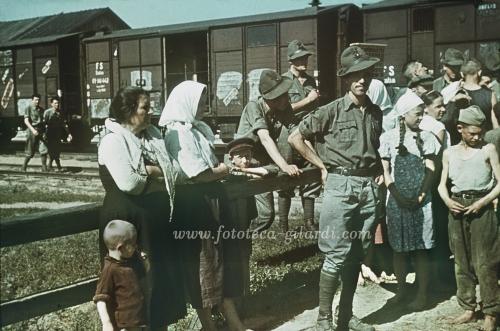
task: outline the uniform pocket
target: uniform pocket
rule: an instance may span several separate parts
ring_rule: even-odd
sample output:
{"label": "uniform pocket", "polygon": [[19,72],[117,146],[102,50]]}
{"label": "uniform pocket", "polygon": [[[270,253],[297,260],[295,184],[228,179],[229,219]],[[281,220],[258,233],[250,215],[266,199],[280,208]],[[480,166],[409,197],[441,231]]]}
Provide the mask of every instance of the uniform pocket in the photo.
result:
{"label": "uniform pocket", "polygon": [[357,133],[357,127],[356,122],[351,120],[351,121],[336,122],[336,127],[335,129],[337,138],[340,143],[351,143],[356,139]]}

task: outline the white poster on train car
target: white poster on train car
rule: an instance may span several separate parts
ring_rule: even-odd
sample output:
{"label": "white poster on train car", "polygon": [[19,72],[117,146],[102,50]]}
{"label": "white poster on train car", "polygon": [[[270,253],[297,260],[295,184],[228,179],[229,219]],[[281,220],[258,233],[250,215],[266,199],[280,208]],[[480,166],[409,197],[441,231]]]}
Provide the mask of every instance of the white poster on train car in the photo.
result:
{"label": "white poster on train car", "polygon": [[148,91],[152,90],[152,73],[151,71],[143,70],[142,73],[142,78],[141,75],[141,71],[137,70],[135,70],[130,72],[131,78],[131,84],[135,86],[141,87],[145,90]]}
{"label": "white poster on train car", "polygon": [[267,70],[272,70],[267,68],[266,68],[263,68],[259,69],[255,69],[249,72],[247,78],[247,82],[249,86],[249,101],[256,100],[257,100],[260,95],[259,88],[259,84],[260,78],[262,71]]}
{"label": "white poster on train car", "polygon": [[223,102],[226,107],[233,101],[238,99],[238,95],[242,84],[243,78],[242,73],[234,71],[229,71],[221,74],[217,82],[217,86],[216,93],[217,98]]}
{"label": "white poster on train car", "polygon": [[105,118],[109,117],[109,108],[111,103],[111,99],[91,99],[90,102],[91,118]]}

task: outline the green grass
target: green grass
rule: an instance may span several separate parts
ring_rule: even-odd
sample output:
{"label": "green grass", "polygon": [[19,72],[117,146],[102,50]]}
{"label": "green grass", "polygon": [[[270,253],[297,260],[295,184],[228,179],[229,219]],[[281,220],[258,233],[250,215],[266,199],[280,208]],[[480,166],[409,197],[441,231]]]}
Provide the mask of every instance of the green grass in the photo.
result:
{"label": "green grass", "polygon": [[[1,249],[1,300],[5,301],[76,282],[76,281],[97,275],[99,270],[98,236],[96,231],[85,233]],[[310,239],[285,237],[278,235],[275,239],[256,239],[253,243],[253,251],[250,263],[250,293],[254,295],[268,291],[274,286],[299,274],[303,275],[320,269],[322,257],[318,254],[316,241]],[[1,328],[8,331],[19,330],[100,330],[101,326],[95,307],[91,302]],[[79,201],[92,202],[101,201],[102,197],[79,194],[58,193],[44,194],[40,191],[30,191],[19,188],[14,192],[1,192],[0,197],[2,203],[41,201],[48,202],[62,202]],[[197,322],[194,310],[190,309],[187,317],[168,330],[183,330]],[[24,209],[7,209],[0,211],[1,218],[36,211],[32,208]],[[297,219],[291,218],[291,228],[298,227],[299,223]]]}

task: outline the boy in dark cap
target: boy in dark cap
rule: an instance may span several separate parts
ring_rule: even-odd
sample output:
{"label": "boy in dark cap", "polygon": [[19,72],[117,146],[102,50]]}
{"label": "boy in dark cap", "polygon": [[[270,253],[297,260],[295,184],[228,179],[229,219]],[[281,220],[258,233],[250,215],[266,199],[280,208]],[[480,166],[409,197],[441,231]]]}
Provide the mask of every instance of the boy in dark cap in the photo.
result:
{"label": "boy in dark cap", "polygon": [[[440,195],[450,211],[448,228],[450,247],[455,259],[455,274],[457,285],[457,302],[466,311],[452,321],[456,324],[467,323],[474,319],[474,312],[477,306],[475,286],[478,281],[483,305],[482,310],[485,316],[483,330],[492,331],[496,329],[496,316],[500,311],[500,295],[498,290],[497,269],[500,258],[500,234],[499,227],[492,202],[500,193],[500,167],[497,153],[494,144],[488,144],[483,141],[484,128],[486,117],[479,107],[473,105],[461,110],[459,115],[457,128],[461,136],[461,142],[444,151],[442,164],[443,164],[441,180],[438,189]],[[451,198],[447,188],[447,181],[451,181]]]}
{"label": "boy in dark cap", "polygon": [[226,151],[229,157],[229,161],[231,162],[230,171],[230,175],[237,176],[244,176],[248,178],[264,178],[262,177],[277,175],[279,169],[275,164],[271,164],[261,167],[256,163],[252,163],[253,157],[254,140],[247,137],[242,137],[229,142],[226,147]]}
{"label": "boy in dark cap", "polygon": [[[242,113],[238,127],[237,136],[250,136],[258,142],[255,147],[255,159],[262,165],[274,163],[284,172],[293,177],[299,176],[302,171],[292,162],[292,150],[287,140],[290,131],[300,122],[294,115],[289,101],[288,92],[292,84],[291,79],[281,76],[272,70],[263,70],[259,83],[259,91],[261,95],[257,100],[248,102]],[[264,229],[269,227],[274,220],[274,200],[272,192],[256,195],[257,208],[259,215],[255,223],[254,229]],[[283,232],[288,232],[288,224],[280,220],[280,225]]]}
{"label": "boy in dark cap", "polygon": [[[382,113],[379,107],[373,104],[366,94],[370,83],[373,66],[379,62],[378,58],[369,57],[359,46],[351,46],[344,50],[341,56],[341,67],[337,74],[344,82],[349,89],[346,95],[320,108],[302,121],[289,137],[289,142],[302,156],[321,170],[325,193],[319,222],[320,232],[318,245],[326,257],[320,274],[319,293],[319,311],[316,330],[325,331],[334,330],[332,314],[332,304],[335,293],[342,280],[342,289],[340,297],[338,323],[339,329],[374,331],[373,327],[362,322],[352,314],[353,299],[363,258],[373,242],[372,238],[378,218],[375,213],[380,201],[378,194],[379,185],[383,182],[381,160],[377,150],[380,144],[379,138],[382,132]],[[305,139],[316,139],[317,154],[306,145]]]}
{"label": "boy in dark cap", "polygon": [[445,52],[441,60],[441,63],[443,67],[443,75],[435,80],[433,84],[433,90],[440,92],[447,86],[452,82],[456,81],[460,79],[460,69],[461,65],[465,62],[464,54],[460,51],[456,49],[452,48],[448,48]]}

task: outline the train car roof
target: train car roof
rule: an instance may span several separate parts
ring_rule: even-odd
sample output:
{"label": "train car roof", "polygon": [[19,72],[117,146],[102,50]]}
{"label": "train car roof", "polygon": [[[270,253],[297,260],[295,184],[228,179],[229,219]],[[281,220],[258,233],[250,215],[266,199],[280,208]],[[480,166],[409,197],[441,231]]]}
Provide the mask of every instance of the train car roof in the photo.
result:
{"label": "train car roof", "polygon": [[135,36],[150,35],[159,35],[183,33],[208,31],[210,28],[243,24],[253,22],[262,22],[304,17],[311,17],[337,10],[344,7],[358,7],[352,4],[346,3],[342,4],[322,7],[308,7],[303,9],[277,12],[229,18],[207,20],[151,27],[125,30],[118,30],[108,34],[98,33],[92,37],[85,38],[84,41],[92,41],[116,38],[126,38]]}
{"label": "train car roof", "polygon": [[361,11],[367,11],[403,7],[410,7],[415,6],[428,5],[432,4],[433,6],[438,5],[446,5],[468,2],[470,1],[464,0],[383,0],[376,3],[370,4],[363,4]]}
{"label": "train car roof", "polygon": [[98,18],[103,15],[107,15],[114,20],[118,22],[121,28],[131,28],[124,21],[109,8],[103,8],[93,9],[67,13],[62,13],[46,16],[10,21],[4,21],[0,22],[0,47],[5,47],[47,42],[53,41],[77,34],[85,30],[85,25],[93,20]]}

